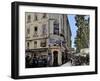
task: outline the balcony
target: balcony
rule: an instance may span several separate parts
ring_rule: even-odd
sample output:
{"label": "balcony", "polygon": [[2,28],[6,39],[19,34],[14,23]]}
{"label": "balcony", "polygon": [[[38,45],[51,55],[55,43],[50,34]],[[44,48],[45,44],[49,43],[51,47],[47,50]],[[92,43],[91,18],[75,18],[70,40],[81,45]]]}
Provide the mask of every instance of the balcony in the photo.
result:
{"label": "balcony", "polygon": [[38,34],[36,33],[34,33],[33,37],[38,37]]}
{"label": "balcony", "polygon": [[43,37],[47,37],[47,34],[42,34],[39,36]]}

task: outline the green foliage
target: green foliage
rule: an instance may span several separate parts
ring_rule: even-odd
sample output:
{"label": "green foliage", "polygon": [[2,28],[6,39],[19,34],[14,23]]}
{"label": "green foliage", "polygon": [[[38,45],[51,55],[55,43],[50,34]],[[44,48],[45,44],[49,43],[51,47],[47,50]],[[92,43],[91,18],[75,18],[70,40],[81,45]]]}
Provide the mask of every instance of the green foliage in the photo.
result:
{"label": "green foliage", "polygon": [[75,42],[75,46],[78,53],[80,50],[80,49],[84,48],[88,48],[89,46],[89,16],[83,15],[77,15],[75,16],[76,24],[77,28],[78,28],[77,32],[77,36],[76,36],[75,40],[74,44]]}

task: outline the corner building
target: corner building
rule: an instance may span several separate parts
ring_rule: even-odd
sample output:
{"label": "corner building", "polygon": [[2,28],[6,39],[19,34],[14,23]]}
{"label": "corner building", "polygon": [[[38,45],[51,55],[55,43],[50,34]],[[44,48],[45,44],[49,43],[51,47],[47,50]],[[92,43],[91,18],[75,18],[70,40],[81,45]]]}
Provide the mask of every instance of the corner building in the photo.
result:
{"label": "corner building", "polygon": [[71,31],[67,16],[68,15],[63,14],[47,13],[40,13],[26,12],[25,15],[25,50],[26,56],[29,55],[31,57],[37,56],[38,57],[45,56],[48,60],[48,56],[51,56],[50,62],[51,66],[55,66],[62,65],[65,61],[67,58],[67,53],[71,47]]}

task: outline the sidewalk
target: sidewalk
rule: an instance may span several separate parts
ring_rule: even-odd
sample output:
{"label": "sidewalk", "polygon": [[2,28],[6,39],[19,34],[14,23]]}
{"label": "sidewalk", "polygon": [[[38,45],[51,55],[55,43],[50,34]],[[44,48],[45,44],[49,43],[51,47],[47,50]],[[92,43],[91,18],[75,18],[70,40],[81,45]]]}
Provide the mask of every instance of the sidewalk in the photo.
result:
{"label": "sidewalk", "polygon": [[61,66],[61,67],[72,66],[70,61],[66,63],[62,65]]}

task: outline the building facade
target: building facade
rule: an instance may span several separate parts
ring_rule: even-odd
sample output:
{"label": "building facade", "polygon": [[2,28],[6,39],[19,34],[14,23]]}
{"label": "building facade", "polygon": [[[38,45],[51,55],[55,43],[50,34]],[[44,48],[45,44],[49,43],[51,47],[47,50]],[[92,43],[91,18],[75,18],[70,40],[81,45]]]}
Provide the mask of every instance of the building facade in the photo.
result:
{"label": "building facade", "polygon": [[69,23],[67,17],[67,15],[61,14],[44,13],[36,13],[26,12],[25,15],[25,52],[27,57],[27,55],[30,56],[32,59],[34,56],[38,58],[45,57],[47,60],[49,64],[49,65],[54,66],[60,65],[64,63],[64,59],[66,59],[67,52],[70,47],[71,49],[71,31]]}

